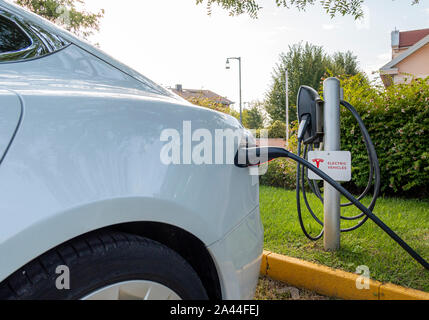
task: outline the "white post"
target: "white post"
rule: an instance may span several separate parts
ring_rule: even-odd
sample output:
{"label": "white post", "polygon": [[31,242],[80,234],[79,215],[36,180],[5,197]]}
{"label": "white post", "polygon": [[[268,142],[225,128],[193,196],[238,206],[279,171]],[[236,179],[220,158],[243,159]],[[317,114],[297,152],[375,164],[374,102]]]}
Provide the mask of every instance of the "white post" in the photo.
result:
{"label": "white post", "polygon": [[[325,151],[341,151],[340,140],[340,81],[336,78],[329,78],[324,81],[324,98],[325,102],[324,111],[324,129],[325,131],[324,146]],[[340,196],[339,192],[326,182],[324,182],[324,246],[326,251],[334,251],[340,249]]]}
{"label": "white post", "polygon": [[288,69],[286,69],[285,77],[286,101],[286,148],[289,149],[289,80]]}
{"label": "white post", "polygon": [[243,118],[242,101],[242,72],[241,57],[238,57],[239,65],[239,92],[240,110],[240,123],[243,124]]}

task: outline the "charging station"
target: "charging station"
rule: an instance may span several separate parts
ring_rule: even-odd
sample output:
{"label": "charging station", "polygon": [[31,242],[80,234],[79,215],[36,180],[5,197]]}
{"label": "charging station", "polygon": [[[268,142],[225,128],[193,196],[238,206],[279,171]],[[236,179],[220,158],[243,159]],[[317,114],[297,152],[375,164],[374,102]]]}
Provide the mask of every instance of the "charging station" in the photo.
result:
{"label": "charging station", "polygon": [[[373,211],[380,191],[380,169],[375,147],[361,118],[354,107],[341,99],[340,81],[336,78],[329,78],[324,81],[324,102],[315,90],[306,86],[301,87],[298,94],[298,118],[300,122],[300,129],[298,133],[298,156],[301,156],[302,145],[304,145],[303,157],[337,182],[346,182],[351,181],[351,162],[352,156],[349,151],[341,151],[340,109],[343,105],[354,117],[358,123],[365,143],[369,159],[370,173],[367,186],[357,200],[361,201],[373,188],[374,192],[369,209]],[[334,251],[340,248],[340,233],[354,231],[365,223],[368,219],[363,213],[353,217],[345,217],[341,215],[341,208],[352,205],[352,202],[341,204],[340,199],[340,193],[332,185],[315,173],[298,164],[297,177],[297,203],[299,220],[304,234],[311,240],[316,241],[323,236],[325,250]],[[307,232],[302,219],[300,194],[301,189],[306,207],[315,220],[320,224],[322,231],[318,236],[312,236]],[[324,206],[324,222],[318,219],[309,204],[306,193],[306,181],[311,190],[320,200]],[[360,220],[353,228],[341,229],[341,220]],[[323,180],[323,197],[317,180]]]}
{"label": "charging station", "polygon": [[[269,161],[283,157],[289,158],[297,162],[296,191],[296,196],[298,216],[302,230],[307,238],[314,241],[324,238],[325,251],[334,251],[340,248],[340,232],[350,232],[359,228],[370,219],[393,239],[411,256],[426,269],[429,270],[429,263],[423,258],[381,220],[373,213],[380,191],[381,183],[379,162],[374,145],[362,119],[354,107],[342,99],[341,94],[340,81],[336,78],[329,78],[324,81],[324,101],[313,88],[306,86],[301,87],[298,94],[297,107],[299,124],[297,155],[283,148],[267,147],[250,148],[246,147],[239,149],[235,159],[235,165],[244,168],[262,164],[261,158]],[[346,151],[341,151],[340,110],[341,106],[345,107],[354,117],[359,125],[367,151],[370,171],[366,188],[359,197],[355,197],[339,183],[351,180],[351,160],[353,155]],[[312,216],[321,227],[320,233],[316,236],[309,234],[303,222],[301,206],[301,193],[304,200],[305,205]],[[324,218],[322,222],[312,209],[307,198],[306,183],[324,206]],[[341,215],[341,208],[354,205],[362,212],[354,217],[345,217]],[[341,220],[357,221],[355,226],[345,229],[341,229]],[[373,190],[371,203],[367,208],[360,201],[372,191]],[[340,203],[341,195],[348,199],[349,203]],[[323,180],[323,193],[319,184]]]}

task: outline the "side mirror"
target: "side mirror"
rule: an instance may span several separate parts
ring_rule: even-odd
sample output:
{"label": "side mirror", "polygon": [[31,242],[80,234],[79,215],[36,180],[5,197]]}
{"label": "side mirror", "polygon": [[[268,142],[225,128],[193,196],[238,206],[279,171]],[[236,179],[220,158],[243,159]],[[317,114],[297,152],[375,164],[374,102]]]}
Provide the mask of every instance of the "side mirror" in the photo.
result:
{"label": "side mirror", "polygon": [[298,93],[297,103],[298,119],[301,122],[305,114],[306,115],[310,116],[311,122],[304,136],[304,144],[314,144],[316,148],[320,146],[320,144],[323,140],[324,130],[323,131],[324,121],[323,108],[324,104],[323,101],[318,94],[316,90],[308,86],[301,86]]}

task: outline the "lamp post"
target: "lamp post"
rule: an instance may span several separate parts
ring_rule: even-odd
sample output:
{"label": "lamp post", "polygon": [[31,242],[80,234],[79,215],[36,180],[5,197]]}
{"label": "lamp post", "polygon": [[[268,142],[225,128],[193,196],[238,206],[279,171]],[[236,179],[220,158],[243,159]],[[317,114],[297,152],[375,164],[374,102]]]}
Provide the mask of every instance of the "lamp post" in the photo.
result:
{"label": "lamp post", "polygon": [[240,113],[240,121],[241,125],[243,123],[242,114],[242,84],[241,65],[241,57],[229,57],[231,58],[227,58],[226,65],[226,69],[229,70],[230,68],[230,60],[238,60],[239,64],[239,95]]}

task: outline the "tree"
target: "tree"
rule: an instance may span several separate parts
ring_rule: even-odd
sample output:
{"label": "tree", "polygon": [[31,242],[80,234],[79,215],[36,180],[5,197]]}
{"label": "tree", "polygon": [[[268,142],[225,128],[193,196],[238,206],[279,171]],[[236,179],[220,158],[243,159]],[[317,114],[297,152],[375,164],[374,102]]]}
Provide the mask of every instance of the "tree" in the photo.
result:
{"label": "tree", "polygon": [[319,91],[321,85],[321,80],[328,72],[337,75],[354,75],[359,72],[358,67],[357,57],[350,52],[342,53],[338,52],[330,56],[324,52],[323,47],[314,45],[307,43],[304,45],[300,43],[289,46],[289,52],[280,54],[280,60],[274,68],[272,76],[272,83],[270,88],[266,95],[266,100],[265,107],[273,121],[278,120],[285,121],[286,98],[285,81],[286,68],[289,74],[289,97],[290,109],[289,118],[291,122],[297,119],[296,108],[296,102],[298,91],[301,85],[307,85]]}
{"label": "tree", "polygon": [[[197,5],[198,4],[206,3],[208,13],[211,14],[213,4],[217,5],[228,11],[231,16],[247,13],[251,18],[257,18],[259,11],[263,8],[258,4],[259,0],[196,0]],[[326,13],[333,17],[339,14],[343,16],[346,15],[350,15],[357,19],[363,17],[362,5],[365,0],[319,0],[318,2],[321,4]],[[294,7],[304,11],[308,6],[313,5],[318,1],[315,0],[275,0],[276,5],[279,7],[284,7],[289,8]],[[410,0],[412,5],[418,4],[421,0]]]}
{"label": "tree", "polygon": [[45,18],[84,38],[87,38],[95,32],[93,31],[99,31],[99,26],[101,18],[104,16],[104,9],[102,9],[97,13],[91,13],[82,9],[78,9],[77,6],[84,6],[84,0],[15,0],[16,3]]}
{"label": "tree", "polygon": [[[261,110],[262,106],[262,103],[257,101],[258,102],[253,102],[250,109],[244,109],[242,112],[243,122],[243,126],[249,129],[256,129],[263,128],[264,124],[264,118],[263,114]],[[189,97],[185,99],[195,105],[203,107],[224,113],[228,114],[234,117],[238,120],[240,119],[240,113],[234,110],[228,106],[223,104],[213,99],[208,98],[201,96],[195,97]]]}
{"label": "tree", "polygon": [[332,55],[330,63],[329,69],[333,74],[338,75],[354,75],[358,73],[358,66],[357,57],[353,55],[351,51],[344,52],[346,53],[341,52],[337,52]]}
{"label": "tree", "polygon": [[286,137],[286,125],[284,121],[281,121],[277,120],[273,122],[268,129],[268,134],[269,138],[278,138],[285,139]]}
{"label": "tree", "polygon": [[207,98],[203,96],[200,96],[196,97],[190,97],[186,98],[186,100],[195,105],[207,108],[221,112],[228,114],[231,114],[231,108],[219,102],[214,99]]}
{"label": "tree", "polygon": [[246,110],[245,111],[244,109],[245,113],[243,113],[243,125],[247,128],[252,129],[256,129],[263,128],[264,124],[264,118],[262,113],[258,105],[254,104],[250,109]]}
{"label": "tree", "polygon": [[[245,128],[252,129],[259,129],[264,128],[264,122],[267,120],[264,114],[264,109],[263,102],[258,101],[254,101],[250,103],[250,108],[242,110],[242,115],[243,123],[242,123]],[[240,114],[238,111],[231,109],[229,113],[238,120],[240,120]]]}

